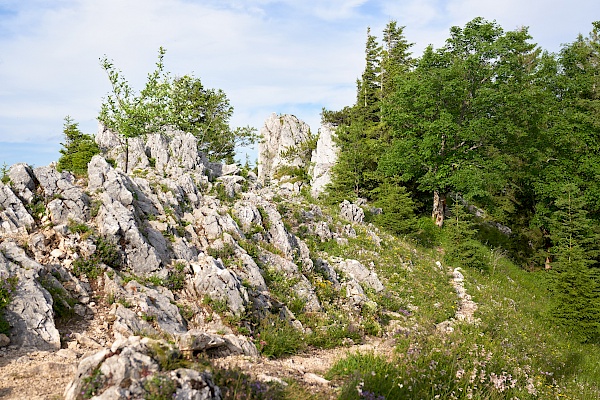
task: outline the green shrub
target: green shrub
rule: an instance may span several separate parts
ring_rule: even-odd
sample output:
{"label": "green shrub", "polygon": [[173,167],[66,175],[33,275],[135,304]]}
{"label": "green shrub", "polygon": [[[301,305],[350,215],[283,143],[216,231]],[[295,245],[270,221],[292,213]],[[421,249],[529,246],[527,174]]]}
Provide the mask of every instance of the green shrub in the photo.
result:
{"label": "green shrub", "polygon": [[285,398],[283,392],[284,388],[280,384],[255,380],[249,375],[244,373],[238,369],[216,369],[212,372],[214,384],[221,388],[221,392],[223,400],[239,400],[246,399],[263,400],[280,399]]}
{"label": "green shrub", "polygon": [[221,259],[225,266],[229,265],[233,260],[235,256],[235,248],[232,244],[228,243],[218,248],[209,248],[207,254],[216,259]]}
{"label": "green shrub", "polygon": [[89,232],[91,229],[89,226],[84,223],[81,223],[73,220],[69,220],[68,227],[69,231],[73,233],[77,233],[82,234]]}
{"label": "green shrub", "polygon": [[0,175],[1,173],[0,181],[4,184],[6,185],[7,184],[10,182],[10,178],[8,174],[9,166],[4,162],[1,168],[0,169]]}
{"label": "green shrub", "polygon": [[0,283],[0,332],[5,334],[9,332],[11,328],[10,324],[6,320],[4,316],[4,312],[5,308],[9,305],[13,298],[18,282],[18,276],[14,275],[2,280]]}
{"label": "green shrub", "polygon": [[85,276],[90,279],[96,279],[101,275],[103,271],[99,264],[100,262],[96,257],[92,256],[93,257],[81,257],[75,260],[72,265],[75,276],[80,277]]}
{"label": "green shrub", "polygon": [[143,387],[146,392],[144,398],[146,400],[158,400],[171,399],[174,395],[176,391],[177,387],[175,383],[169,378],[165,376],[161,375],[157,375],[145,380],[143,384]]}
{"label": "green shrub", "polygon": [[87,175],[87,165],[95,155],[100,153],[99,147],[95,142],[93,136],[84,134],[78,129],[78,124],[74,122],[68,115],[65,119],[63,131],[65,138],[65,143],[61,143],[63,149],[59,150],[61,156],[58,161],[57,168],[59,172],[65,170],[70,171],[79,176]]}
{"label": "green shrub", "polygon": [[184,288],[185,284],[185,277],[186,275],[184,270],[186,265],[182,263],[175,263],[174,268],[169,271],[167,278],[163,281],[162,285],[166,287],[171,290],[180,290]]}
{"label": "green shrub", "polygon": [[52,306],[56,318],[64,318],[72,316],[74,312],[73,308],[77,302],[74,298],[72,298],[66,290],[61,286],[57,285],[57,283],[52,277],[40,279],[40,283],[50,294],[53,300]]}
{"label": "green shrub", "polygon": [[375,206],[383,210],[381,214],[374,215],[374,221],[379,225],[396,234],[408,234],[414,231],[417,224],[417,219],[415,213],[415,204],[405,187],[390,183],[386,183],[381,185],[371,193],[376,197]]}
{"label": "green shrub", "polygon": [[96,250],[94,254],[101,262],[112,268],[118,269],[122,267],[123,261],[120,253],[116,244],[112,241],[106,238],[100,237],[95,242],[96,246]]}
{"label": "green shrub", "polygon": [[303,334],[286,321],[282,320],[276,316],[271,315],[261,320],[255,339],[255,343],[260,352],[265,356],[269,358],[278,358],[283,356],[296,354],[301,350],[305,348],[305,344]]}

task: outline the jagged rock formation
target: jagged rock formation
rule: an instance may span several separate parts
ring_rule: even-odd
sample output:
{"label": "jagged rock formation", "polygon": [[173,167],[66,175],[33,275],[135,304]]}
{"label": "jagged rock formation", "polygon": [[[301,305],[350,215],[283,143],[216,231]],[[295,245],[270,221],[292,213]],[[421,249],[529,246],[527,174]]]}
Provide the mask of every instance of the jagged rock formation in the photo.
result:
{"label": "jagged rock formation", "polygon": [[314,197],[318,197],[325,189],[326,185],[331,182],[331,170],[337,161],[339,149],[334,140],[336,126],[325,122],[320,128],[316,147],[312,154],[311,161],[311,192]]}
{"label": "jagged rock formation", "polygon": [[[322,314],[323,306],[315,288],[315,278],[347,294],[338,300],[341,308],[359,316],[361,307],[369,302],[365,289],[380,292],[384,287],[374,272],[355,260],[314,254],[283,218],[286,210],[273,201],[274,197],[292,196],[299,191],[299,182],[283,179],[294,168],[307,172],[307,155],[291,152],[311,139],[309,127],[293,116],[272,116],[265,124],[258,178],[251,171],[243,173],[238,166],[210,163],[198,150],[194,135],[173,131],[128,140],[129,156],[123,155],[123,143],[118,135],[101,127],[96,140],[104,153],[90,160],[87,177],[78,179],[68,172],[59,173],[53,166],[33,168],[21,163],[10,168],[8,184],[0,183],[0,279],[16,282],[5,315],[12,328],[9,338],[12,347],[57,350],[65,339],[57,327],[58,314],[67,314],[86,322],[97,318],[100,301],[106,308],[101,327],[106,340],[96,341],[78,334],[68,340],[69,348],[83,344],[100,352],[83,360],[65,395],[67,399],[77,398],[90,382],[94,382],[93,392],[106,399],[142,396],[149,380],[170,380],[175,385],[177,398],[219,398],[218,391],[208,375],[185,369],[168,371],[161,367],[154,348],[167,342],[139,338],[144,336],[173,338],[183,356],[202,352],[218,357],[233,355],[258,356],[254,342],[232,331],[221,317],[236,319],[276,316],[300,331],[307,331],[284,301],[272,292],[272,283],[285,285],[284,294],[294,299],[297,311]],[[314,204],[295,211],[306,232],[324,242],[335,240],[342,244],[356,235],[354,224],[362,224],[364,214],[358,205],[343,203],[341,216],[346,222],[335,222]],[[261,184],[282,180],[280,185],[263,188]],[[253,326],[241,324],[248,332]]]}
{"label": "jagged rock formation", "polygon": [[[81,394],[90,392],[90,386],[103,388],[101,399],[117,399],[144,398],[150,388],[155,385],[157,390],[162,385],[172,384],[173,399],[216,400],[221,399],[221,393],[219,387],[215,386],[210,375],[206,371],[202,373],[192,369],[180,368],[166,372],[161,364],[165,356],[174,359],[178,356],[178,350],[165,342],[133,336],[126,339],[118,340],[109,349],[105,349],[81,361],[75,379],[70,383],[65,392],[65,400],[74,400],[82,398]],[[90,394],[96,393],[92,390]],[[91,375],[94,379],[90,380]]]}
{"label": "jagged rock formation", "polygon": [[310,161],[310,148],[303,147],[312,139],[310,127],[304,122],[292,115],[278,115],[274,113],[266,121],[260,132],[262,139],[259,144],[258,155],[258,182],[264,186],[277,182],[283,183],[291,178],[290,173],[294,168],[307,169]]}

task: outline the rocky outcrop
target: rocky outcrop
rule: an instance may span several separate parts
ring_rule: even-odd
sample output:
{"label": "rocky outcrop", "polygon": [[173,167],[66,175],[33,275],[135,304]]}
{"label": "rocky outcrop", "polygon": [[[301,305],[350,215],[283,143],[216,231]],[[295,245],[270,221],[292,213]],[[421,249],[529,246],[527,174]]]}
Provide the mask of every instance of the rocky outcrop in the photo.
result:
{"label": "rocky outcrop", "polygon": [[0,182],[0,235],[25,234],[34,226],[35,222],[32,216],[30,215],[22,202],[9,187]]}
{"label": "rocky outcrop", "polygon": [[332,262],[334,269],[341,271],[352,280],[356,280],[359,284],[368,286],[376,292],[383,291],[384,287],[375,272],[365,266],[357,260],[347,259],[332,258]]}
{"label": "rocky outcrop", "polygon": [[[148,275],[160,269],[162,261],[160,255],[166,253],[166,243],[162,237],[158,235],[145,237],[139,230],[141,223],[139,213],[134,204],[134,196],[139,197],[136,190],[132,188],[133,184],[127,176],[111,167],[101,156],[95,156],[88,165],[89,177],[88,190],[100,193],[101,206],[99,208],[96,221],[100,233],[110,237],[122,244],[125,255],[125,261],[134,273]],[[150,243],[149,237],[154,237],[153,244]]]}
{"label": "rocky outcrop", "polygon": [[278,115],[274,113],[266,120],[264,125],[260,132],[262,139],[259,144],[258,155],[258,182],[263,185],[268,185],[277,181],[286,181],[285,177],[290,178],[290,173],[293,168],[300,168],[305,170],[308,168],[310,159],[310,149],[306,146],[312,138],[309,125],[292,115]]}
{"label": "rocky outcrop", "polygon": [[311,163],[312,167],[310,172],[311,178],[311,192],[314,197],[317,197],[324,192],[326,185],[331,182],[331,170],[337,161],[339,149],[334,140],[336,127],[328,123],[324,123],[319,130],[319,134],[315,150],[312,152]]}
{"label": "rocky outcrop", "polygon": [[340,205],[340,217],[350,222],[357,223],[362,223],[365,216],[364,212],[361,207],[353,203],[351,203],[347,200],[344,200]]}
{"label": "rocky outcrop", "polygon": [[10,186],[17,196],[26,204],[31,204],[34,200],[36,192],[36,188],[39,184],[36,179],[32,168],[28,165],[24,163],[19,163],[10,167],[8,174],[10,181]]}
{"label": "rocky outcrop", "polygon": [[108,349],[104,349],[93,355],[82,360],[79,364],[75,378],[71,381],[64,393],[65,400],[75,400],[83,398],[82,394],[99,399],[112,399],[147,398],[158,394],[170,398],[180,399],[211,400],[221,399],[221,390],[214,384],[210,373],[183,368],[168,370],[166,363],[174,361],[181,357],[179,350],[165,342],[137,336],[133,336],[126,339],[118,340]]}
{"label": "rocky outcrop", "polygon": [[237,276],[223,265],[222,261],[215,260],[212,256],[200,255],[197,262],[190,263],[194,275],[188,279],[185,294],[189,297],[202,299],[207,297],[211,301],[217,301],[224,302],[232,313],[239,316],[244,312],[246,306],[249,301],[247,291]]}
{"label": "rocky outcrop", "polygon": [[[9,337],[13,345],[25,347],[56,350],[60,348],[60,335],[55,326],[53,314],[53,300],[50,294],[39,282],[41,276],[44,272],[44,267],[28,257],[23,250],[14,241],[5,241],[0,244],[0,277],[9,292],[12,299],[6,308],[6,319],[12,327]],[[11,289],[8,277],[16,277],[16,287]]]}
{"label": "rocky outcrop", "polygon": [[219,335],[197,330],[191,330],[184,334],[177,336],[176,342],[179,349],[183,354],[192,357],[200,353],[205,353],[212,356],[218,355],[219,357],[223,357],[233,355],[241,355],[255,357],[259,355],[256,347],[253,342],[242,336],[230,334],[228,335]]}
{"label": "rocky outcrop", "polygon": [[[59,349],[62,337],[69,350],[101,350],[84,359],[65,394],[66,398],[92,397],[106,399],[147,397],[150,385],[161,382],[173,389],[176,398],[219,398],[218,391],[207,374],[190,370],[165,368],[165,362],[202,353],[211,357],[259,356],[254,342],[263,322],[277,319],[307,335],[315,328],[301,314],[323,317],[333,305],[359,320],[363,308],[369,306],[368,293],[381,291],[383,287],[373,271],[356,260],[334,259],[319,250],[320,243],[344,246],[356,233],[365,216],[359,205],[346,202],[341,205],[342,223],[317,206],[305,203],[297,193],[307,177],[297,182],[295,174],[306,174],[312,138],[308,126],[291,115],[271,116],[265,124],[258,176],[238,166],[209,162],[199,150],[196,138],[189,133],[170,131],[129,139],[127,165],[122,138],[102,127],[95,139],[104,153],[91,158],[86,180],[50,166],[33,169],[21,163],[8,170],[9,184],[0,183],[0,279],[16,283],[5,315],[13,330],[7,339],[11,348]],[[101,339],[88,338],[83,330],[66,335],[61,312],[66,312],[75,326],[95,325],[102,333]],[[169,338],[177,347],[160,340],[143,339],[139,336]],[[276,181],[279,185],[262,187]]]}

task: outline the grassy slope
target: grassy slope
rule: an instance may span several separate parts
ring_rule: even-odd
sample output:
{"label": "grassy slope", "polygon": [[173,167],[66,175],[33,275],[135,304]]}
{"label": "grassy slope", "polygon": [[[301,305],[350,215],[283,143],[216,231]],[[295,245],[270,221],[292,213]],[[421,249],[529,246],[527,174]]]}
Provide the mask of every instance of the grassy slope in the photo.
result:
{"label": "grassy slope", "polygon": [[[396,336],[397,356],[390,360],[384,360],[372,354],[350,356],[333,367],[328,376],[343,383],[342,399],[461,398],[488,399],[519,398],[551,398],[600,399],[600,353],[597,346],[581,344],[572,340],[546,317],[552,304],[546,288],[544,272],[527,272],[514,265],[509,259],[496,252],[480,247],[488,255],[484,258],[489,267],[486,272],[463,268],[467,290],[479,307],[475,316],[481,320],[477,325],[458,324],[451,334],[439,334],[434,325],[451,317],[457,304],[457,298],[448,282],[449,275],[435,267],[435,261],[443,259],[443,248],[429,249],[385,234],[385,245],[375,250],[364,235],[360,235],[350,247],[354,249],[346,257],[355,257],[366,263],[373,261],[380,276],[385,279],[387,288],[400,297],[411,314],[403,324],[411,330],[401,330]],[[376,252],[356,250],[362,247]],[[379,299],[381,306],[387,305]]]}

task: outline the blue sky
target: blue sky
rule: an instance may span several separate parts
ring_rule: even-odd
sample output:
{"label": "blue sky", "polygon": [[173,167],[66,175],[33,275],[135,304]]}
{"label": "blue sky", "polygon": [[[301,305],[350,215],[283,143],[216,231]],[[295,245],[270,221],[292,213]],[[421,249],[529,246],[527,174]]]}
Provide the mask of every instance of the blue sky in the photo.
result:
{"label": "blue sky", "polygon": [[154,66],[159,45],[167,49],[165,68],[175,75],[192,74],[201,79],[205,86],[225,90],[235,110],[231,125],[260,127],[272,112],[295,114],[317,132],[322,108],[339,109],[354,102],[356,80],[364,68],[363,53],[367,26],[378,35],[390,19],[404,26],[407,39],[415,44],[412,52],[418,56],[428,44],[442,46],[451,26],[463,24],[478,16],[497,21],[506,31],[528,25],[534,42],[549,51],[558,51],[561,44],[571,42],[582,32],[585,36],[591,29],[592,21],[600,19],[600,3],[596,0],[370,0],[101,0],[0,0],[0,163],[26,162],[37,166],[46,165],[58,158],[64,117],[70,115],[87,134],[97,132],[96,118],[102,99],[110,89],[107,79],[99,64],[99,58],[106,54],[125,75],[134,88],[140,89]]}

